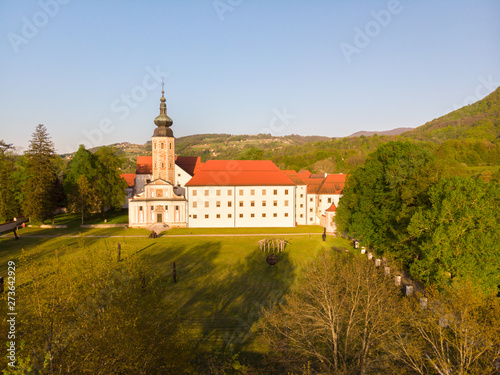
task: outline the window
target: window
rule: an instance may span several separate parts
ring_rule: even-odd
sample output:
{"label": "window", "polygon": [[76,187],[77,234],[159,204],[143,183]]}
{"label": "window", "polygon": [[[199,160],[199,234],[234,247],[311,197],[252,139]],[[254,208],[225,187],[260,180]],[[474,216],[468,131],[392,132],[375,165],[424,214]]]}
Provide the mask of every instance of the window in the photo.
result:
{"label": "window", "polygon": [[164,149],[164,143],[161,143],[161,149]]}
{"label": "window", "polygon": [[266,205],[266,201],[262,201],[262,206],[265,207]]}
{"label": "window", "polygon": [[195,200],[192,205],[193,208],[197,208],[197,203]]}
{"label": "window", "polygon": [[303,214],[300,214],[300,218],[303,218]]}
{"label": "window", "polygon": [[288,213],[285,213],[284,216],[287,217],[288,217]]}
{"label": "window", "polygon": [[205,214],[205,219],[208,219],[209,217],[209,215],[207,214]]}
{"label": "window", "polygon": [[156,150],[156,143],[153,144],[155,145],[153,145]]}
{"label": "window", "polygon": [[168,207],[169,206],[165,205],[165,210],[168,211]]}
{"label": "window", "polygon": [[229,189],[228,192],[228,196],[232,196],[232,190]]}
{"label": "window", "polygon": [[157,163],[155,161],[154,166],[155,170],[157,167]]}
{"label": "window", "polygon": [[313,220],[312,216],[309,220],[310,221],[312,221]]}
{"label": "window", "polygon": [[303,198],[303,194],[300,194],[300,198]]}
{"label": "window", "polygon": [[220,218],[220,214],[217,214],[216,217],[218,220]]}
{"label": "window", "polygon": [[313,202],[313,198],[311,196],[310,201],[311,202]]}
{"label": "window", "polygon": [[169,149],[172,149],[172,144],[170,141],[169,145]]}
{"label": "window", "polygon": [[209,201],[205,201],[204,203],[204,207],[207,208],[209,207]]}
{"label": "window", "polygon": [[171,169],[172,168],[172,164],[170,162],[169,164],[169,168]]}
{"label": "window", "polygon": [[288,189],[285,189],[285,195],[288,195]]}
{"label": "window", "polygon": [[193,219],[197,219],[197,215],[195,213],[193,216]]}
{"label": "window", "polygon": [[181,174],[178,174],[178,177],[181,177]]}
{"label": "window", "polygon": [[253,201],[251,201],[251,207],[255,207],[255,202]]}
{"label": "window", "polygon": [[273,206],[275,206],[276,207],[278,202],[277,201],[273,201]]}
{"label": "window", "polygon": [[251,189],[250,193],[251,195],[255,195],[255,190],[253,189]]}
{"label": "window", "polygon": [[228,201],[228,207],[232,207],[232,201]]}
{"label": "window", "polygon": [[277,213],[275,213],[274,212],[273,217],[277,217]]}
{"label": "window", "polygon": [[266,213],[262,213],[262,217],[265,218],[266,217]]}
{"label": "window", "polygon": [[243,207],[243,201],[240,201],[239,203],[239,207]]}
{"label": "window", "polygon": [[204,195],[207,196],[209,195],[209,191],[207,188],[204,192]]}
{"label": "window", "polygon": [[243,218],[243,214],[239,214],[239,217],[242,218]]}
{"label": "window", "polygon": [[179,206],[175,206],[176,211],[179,211]]}
{"label": "window", "polygon": [[256,217],[255,216],[252,212],[251,217],[252,218]]}
{"label": "window", "polygon": [[328,203],[331,203],[332,202],[332,198],[328,198]]}
{"label": "window", "polygon": [[216,195],[219,196],[221,195],[221,190],[219,189],[220,190],[216,190]]}
{"label": "window", "polygon": [[286,200],[285,199],[284,205],[287,206],[288,206],[288,202],[290,201]]}
{"label": "window", "polygon": [[262,195],[266,195],[266,189],[263,189],[262,191]]}
{"label": "window", "polygon": [[228,214],[228,218],[232,218],[232,214]]}
{"label": "window", "polygon": [[152,181],[149,179],[148,179],[146,180],[146,184],[148,184]]}
{"label": "window", "polygon": [[311,214],[313,212],[313,208],[310,208],[309,212],[310,210]]}
{"label": "window", "polygon": [[221,202],[219,201],[216,202],[216,207],[220,207],[221,206]]}
{"label": "window", "polygon": [[161,169],[164,169],[165,167],[164,163],[162,161],[161,165]]}
{"label": "window", "polygon": [[241,189],[240,188],[239,193],[240,196],[243,195],[243,189]]}
{"label": "window", "polygon": [[143,207],[141,205],[139,208],[139,211],[143,211]]}
{"label": "window", "polygon": [[151,211],[155,210],[154,209],[154,206],[151,206]]}
{"label": "window", "polygon": [[197,196],[197,190],[193,190],[193,192],[192,190],[193,196]]}
{"label": "window", "polygon": [[274,189],[273,194],[276,195],[278,194],[278,190],[276,189]]}
{"label": "window", "polygon": [[300,208],[303,208],[303,204],[300,204]]}

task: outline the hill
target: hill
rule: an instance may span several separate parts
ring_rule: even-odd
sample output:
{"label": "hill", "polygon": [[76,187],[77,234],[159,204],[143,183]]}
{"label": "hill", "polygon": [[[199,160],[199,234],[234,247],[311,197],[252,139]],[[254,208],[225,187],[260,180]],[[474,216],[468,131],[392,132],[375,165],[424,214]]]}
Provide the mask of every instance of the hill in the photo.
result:
{"label": "hill", "polygon": [[500,87],[493,92],[481,100],[452,112],[439,118],[433,120],[421,126],[403,134],[406,137],[414,139],[436,142],[441,143],[447,140],[458,139],[493,141],[500,137]]}
{"label": "hill", "polygon": [[413,128],[403,127],[399,127],[401,128],[396,128],[391,130],[385,131],[359,131],[348,136],[349,137],[369,136],[378,135],[399,135],[408,131],[413,130]]}

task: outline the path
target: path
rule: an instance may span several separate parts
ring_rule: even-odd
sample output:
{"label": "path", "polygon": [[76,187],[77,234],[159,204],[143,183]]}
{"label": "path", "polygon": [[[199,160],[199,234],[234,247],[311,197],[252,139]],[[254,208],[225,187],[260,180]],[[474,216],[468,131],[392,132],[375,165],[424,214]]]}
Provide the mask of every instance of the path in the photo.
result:
{"label": "path", "polygon": [[[176,237],[212,237],[243,236],[296,236],[317,235],[321,237],[322,233],[254,233],[252,234],[197,234],[175,235],[166,235],[160,236],[161,238]],[[124,235],[120,236],[106,235],[82,235],[86,238],[148,238],[148,235]],[[60,237],[77,238],[82,237],[81,235],[20,235],[19,238],[56,238]],[[10,238],[6,236],[0,236],[0,238]]]}

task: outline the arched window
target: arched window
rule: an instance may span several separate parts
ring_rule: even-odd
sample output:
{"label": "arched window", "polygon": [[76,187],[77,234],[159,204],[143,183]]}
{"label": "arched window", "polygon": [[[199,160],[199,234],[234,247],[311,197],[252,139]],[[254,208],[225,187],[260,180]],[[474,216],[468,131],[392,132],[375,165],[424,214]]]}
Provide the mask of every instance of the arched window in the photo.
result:
{"label": "arched window", "polygon": [[161,149],[164,149],[164,143],[161,143]]}
{"label": "arched window", "polygon": [[164,163],[161,163],[161,168],[164,169],[165,167]]}
{"label": "arched window", "polygon": [[169,148],[172,149],[172,143],[170,141],[169,146]]}

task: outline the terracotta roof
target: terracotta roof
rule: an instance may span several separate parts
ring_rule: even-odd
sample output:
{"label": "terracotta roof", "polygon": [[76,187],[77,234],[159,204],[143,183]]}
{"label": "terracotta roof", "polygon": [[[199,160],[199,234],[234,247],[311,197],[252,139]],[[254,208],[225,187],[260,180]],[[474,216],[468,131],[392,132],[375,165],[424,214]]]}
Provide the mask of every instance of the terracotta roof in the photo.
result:
{"label": "terracotta roof", "polygon": [[201,165],[202,165],[200,157],[192,156],[176,156],[175,163],[181,168],[185,171],[192,176],[196,173]]}
{"label": "terracotta roof", "polygon": [[299,175],[295,170],[285,170],[283,171],[287,176],[287,177],[291,179],[296,185],[306,185],[306,183]]}
{"label": "terracotta roof", "polygon": [[346,175],[344,174],[330,174],[324,179],[322,184],[318,191],[318,194],[342,194],[345,185],[345,181]]}
{"label": "terracotta roof", "polygon": [[334,212],[336,211],[336,207],[334,203],[330,204],[332,205],[324,212]]}
{"label": "terracotta roof", "polygon": [[138,156],[137,158],[136,173],[137,174],[152,174],[152,156]]}
{"label": "terracotta roof", "polygon": [[131,173],[127,173],[125,174],[121,174],[120,177],[122,177],[127,183],[129,187],[133,187],[135,183],[135,180],[136,174]]}
{"label": "terracotta roof", "polygon": [[309,177],[311,174],[312,173],[307,170],[301,170],[297,173],[299,174],[301,178],[309,178]]}
{"label": "terracotta roof", "polygon": [[267,160],[209,160],[201,166],[192,179],[185,186],[274,186],[293,186],[296,184],[271,161]]}
{"label": "terracotta roof", "polygon": [[310,174],[309,178],[312,179],[323,179],[325,178],[325,174]]}

